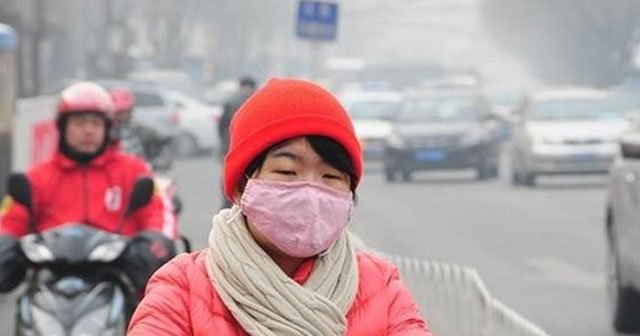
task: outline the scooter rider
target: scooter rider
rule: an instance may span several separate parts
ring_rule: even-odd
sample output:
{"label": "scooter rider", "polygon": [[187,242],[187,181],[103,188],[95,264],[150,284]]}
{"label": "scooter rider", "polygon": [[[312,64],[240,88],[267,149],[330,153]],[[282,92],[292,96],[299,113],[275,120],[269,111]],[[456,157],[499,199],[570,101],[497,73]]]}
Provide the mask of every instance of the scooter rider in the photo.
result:
{"label": "scooter rider", "polygon": [[[26,173],[32,188],[32,218],[36,230],[40,232],[69,222],[81,222],[111,232],[116,232],[125,212],[133,185],[137,178],[152,175],[148,165],[140,159],[123,153],[115,146],[111,146],[110,131],[114,106],[111,96],[105,89],[94,83],[82,82],[70,86],[62,92],[57,109],[56,125],[59,133],[59,149],[50,160],[34,166]],[[149,276],[164,263],[175,255],[174,241],[177,231],[171,202],[160,193],[155,193],[150,202],[124,219],[120,234],[134,237],[124,255],[124,267],[136,287],[142,290]],[[22,281],[26,267],[16,239],[29,233],[29,211],[6,195],[0,208],[0,291],[10,291]]]}
{"label": "scooter rider", "polygon": [[[160,136],[153,129],[137,124],[132,123],[132,118],[135,106],[135,97],[133,93],[129,88],[122,86],[114,87],[109,90],[114,102],[115,111],[114,116],[114,123],[112,131],[112,143],[126,153],[134,155],[148,162],[156,172],[163,170],[161,165],[158,164],[158,157],[161,154],[151,149],[153,143],[161,143]],[[162,181],[166,182],[165,188],[173,191],[167,193],[173,203],[177,215],[182,207],[182,203],[179,197],[175,193],[176,187],[172,180],[164,178],[157,181],[162,186]]]}
{"label": "scooter rider", "polygon": [[119,146],[122,151],[139,157],[151,164],[154,171],[166,170],[171,167],[173,160],[173,147],[172,140],[173,134],[165,134],[153,128],[132,120],[135,107],[135,96],[130,88],[123,86],[116,86],[109,90],[114,102],[115,109],[114,114],[114,123],[112,131],[112,141],[115,146]]}
{"label": "scooter rider", "polygon": [[112,134],[112,141],[114,145],[119,146],[125,152],[139,157],[145,160],[148,159],[144,150],[144,147],[141,140],[136,133],[134,128],[131,123],[132,114],[135,104],[135,98],[131,90],[125,87],[115,87],[109,90],[114,102],[114,112]]}

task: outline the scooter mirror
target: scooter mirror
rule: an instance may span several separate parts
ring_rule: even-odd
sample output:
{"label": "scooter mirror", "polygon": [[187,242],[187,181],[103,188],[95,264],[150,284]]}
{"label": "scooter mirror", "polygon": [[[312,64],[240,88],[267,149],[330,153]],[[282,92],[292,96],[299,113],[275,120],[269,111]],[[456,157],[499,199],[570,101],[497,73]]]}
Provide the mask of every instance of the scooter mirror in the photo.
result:
{"label": "scooter mirror", "polygon": [[128,205],[127,212],[129,214],[138,209],[148,204],[150,201],[154,191],[154,184],[153,180],[149,177],[142,177],[135,181],[130,200]]}
{"label": "scooter mirror", "polygon": [[7,184],[8,186],[8,194],[17,202],[25,206],[30,213],[32,210],[32,203],[31,186],[29,181],[27,177],[24,173],[11,173],[8,178]]}

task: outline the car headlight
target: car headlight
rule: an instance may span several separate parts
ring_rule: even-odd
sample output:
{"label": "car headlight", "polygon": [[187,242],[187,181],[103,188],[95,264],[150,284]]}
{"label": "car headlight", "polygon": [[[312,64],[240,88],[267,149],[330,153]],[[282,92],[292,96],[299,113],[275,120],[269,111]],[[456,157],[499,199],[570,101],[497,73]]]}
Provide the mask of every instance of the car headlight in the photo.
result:
{"label": "car headlight", "polygon": [[395,148],[402,148],[406,147],[406,141],[396,133],[392,133],[389,137],[387,137],[386,141],[389,146]]}

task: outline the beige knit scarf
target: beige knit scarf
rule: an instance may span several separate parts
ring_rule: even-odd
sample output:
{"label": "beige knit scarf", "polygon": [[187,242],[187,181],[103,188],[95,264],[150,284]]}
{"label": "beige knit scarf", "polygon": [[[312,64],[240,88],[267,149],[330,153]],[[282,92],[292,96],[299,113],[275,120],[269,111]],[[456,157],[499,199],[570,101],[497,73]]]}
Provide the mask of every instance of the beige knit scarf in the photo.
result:
{"label": "beige knit scarf", "polygon": [[357,265],[349,234],[345,231],[333,246],[317,258],[312,272],[308,280],[301,286],[283,272],[279,267],[256,243],[249,231],[243,215],[237,206],[223,211],[213,217],[213,226],[210,233],[207,268],[209,275],[215,289],[228,309],[247,333],[254,336],[271,335],[287,336],[302,335],[343,335],[346,330],[346,314],[355,299],[358,285]]}

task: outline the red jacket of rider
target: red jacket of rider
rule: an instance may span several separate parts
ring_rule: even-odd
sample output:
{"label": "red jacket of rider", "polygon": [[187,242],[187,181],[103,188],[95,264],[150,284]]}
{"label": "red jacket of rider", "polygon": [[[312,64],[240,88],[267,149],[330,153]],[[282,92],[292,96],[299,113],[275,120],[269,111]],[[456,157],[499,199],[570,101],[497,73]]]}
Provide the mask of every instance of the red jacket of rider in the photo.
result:
{"label": "red jacket of rider", "polygon": [[[85,223],[110,232],[115,232],[128,204],[132,188],[137,178],[144,176],[151,176],[151,171],[145,162],[135,157],[122,153],[116,148],[110,148],[84,166],[58,152],[48,161],[32,167],[27,173],[31,186],[36,230],[40,232],[66,223],[77,222]],[[149,230],[161,232],[173,240],[177,234],[176,220],[171,202],[157,186],[150,203],[134,212],[123,221],[122,233],[126,235],[134,235],[139,232]],[[27,209],[7,196],[0,207],[0,234],[8,234],[17,238],[29,233]]]}

